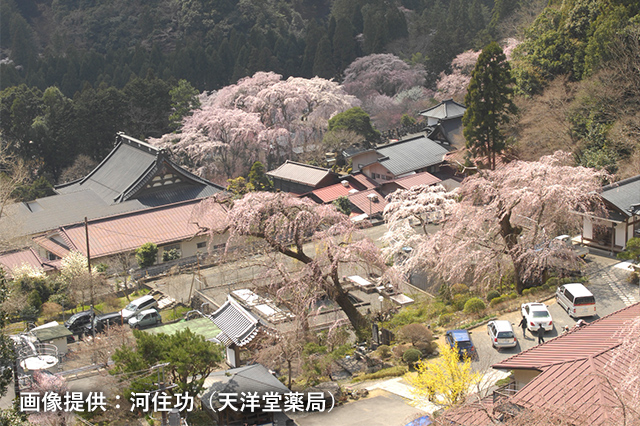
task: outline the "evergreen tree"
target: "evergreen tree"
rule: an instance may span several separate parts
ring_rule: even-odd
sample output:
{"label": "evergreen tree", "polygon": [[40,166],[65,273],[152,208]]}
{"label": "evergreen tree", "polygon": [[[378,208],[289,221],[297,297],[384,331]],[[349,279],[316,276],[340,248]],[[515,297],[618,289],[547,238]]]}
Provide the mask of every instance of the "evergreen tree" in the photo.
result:
{"label": "evergreen tree", "polygon": [[313,70],[312,74],[319,77],[329,79],[334,77],[335,73],[335,67],[333,63],[333,56],[330,42],[328,36],[323,36],[319,43],[316,50],[316,54],[313,66]]}
{"label": "evergreen tree", "polygon": [[467,109],[463,117],[464,133],[467,146],[475,156],[489,156],[491,169],[495,169],[495,154],[503,151],[505,146],[504,136],[500,126],[509,121],[509,114],[514,114],[518,111],[512,100],[513,89],[512,85],[514,81],[511,76],[510,67],[501,48],[496,42],[492,42],[484,48],[477,61],[465,98]]}
{"label": "evergreen tree", "polygon": [[264,191],[272,189],[272,184],[267,175],[266,174],[264,165],[260,161],[256,161],[252,166],[248,175],[248,183],[251,187],[253,191]]}
{"label": "evergreen tree", "polygon": [[349,66],[358,55],[358,47],[355,38],[355,31],[351,23],[346,19],[339,19],[336,24],[333,40],[333,61],[338,71],[342,72],[344,70]]}

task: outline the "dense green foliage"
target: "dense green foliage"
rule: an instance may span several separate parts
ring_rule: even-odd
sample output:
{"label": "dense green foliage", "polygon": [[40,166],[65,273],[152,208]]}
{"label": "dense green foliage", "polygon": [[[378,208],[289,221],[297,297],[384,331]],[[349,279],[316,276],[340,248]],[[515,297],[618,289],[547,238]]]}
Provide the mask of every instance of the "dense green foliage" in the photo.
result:
{"label": "dense green foliage", "polygon": [[515,73],[519,93],[531,95],[539,92],[549,80],[558,75],[568,75],[574,80],[580,80],[584,77],[591,75],[612,58],[612,47],[618,34],[622,33],[625,29],[638,23],[639,3],[622,0],[599,1],[595,0],[569,0],[561,2],[553,1],[526,31],[525,40],[516,50]]}
{"label": "dense green foliage", "polygon": [[13,342],[11,338],[3,333],[2,331],[5,325],[6,314],[2,309],[2,303],[7,299],[8,295],[7,280],[6,281],[4,269],[0,268],[0,396],[4,396],[8,386],[12,381],[13,377],[13,363],[15,358],[15,354],[13,348]]}
{"label": "dense green foliage", "polygon": [[509,121],[509,114],[513,114],[517,111],[512,99],[513,90],[511,86],[513,82],[510,72],[510,67],[500,46],[496,43],[492,42],[484,48],[478,59],[470,81],[465,101],[467,108],[463,117],[464,133],[467,145],[475,157],[486,156],[491,159],[491,170],[495,169],[495,155],[503,151],[505,147],[502,126]]}
{"label": "dense green foliage", "polygon": [[135,251],[136,260],[140,268],[148,267],[152,265],[156,262],[157,258],[158,248],[156,244],[150,242],[144,244]]}
{"label": "dense green foliage", "polygon": [[328,131],[343,130],[348,130],[354,132],[362,137],[367,142],[369,146],[373,145],[380,140],[380,132],[374,129],[371,123],[369,115],[360,107],[355,107],[337,114],[328,121]]}
{"label": "dense green foliage", "polygon": [[116,350],[112,357],[115,363],[113,374],[138,372],[132,379],[130,384],[125,390],[125,395],[128,399],[131,392],[148,392],[157,388],[157,383],[160,371],[151,367],[164,363],[169,363],[164,368],[165,380],[178,386],[172,392],[179,393],[189,392],[192,396],[202,392],[205,379],[218,365],[223,359],[221,348],[187,329],[170,335],[162,334],[152,334],[137,330],[133,332],[136,339],[136,348],[124,346]]}

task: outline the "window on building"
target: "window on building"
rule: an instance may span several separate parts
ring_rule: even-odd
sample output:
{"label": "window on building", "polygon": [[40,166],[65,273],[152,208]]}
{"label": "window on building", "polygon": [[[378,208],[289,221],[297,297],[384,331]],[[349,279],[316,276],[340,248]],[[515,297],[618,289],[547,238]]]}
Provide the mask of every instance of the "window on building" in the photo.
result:
{"label": "window on building", "polygon": [[205,242],[201,242],[197,243],[197,248],[199,249],[206,248],[207,244],[206,240]]}

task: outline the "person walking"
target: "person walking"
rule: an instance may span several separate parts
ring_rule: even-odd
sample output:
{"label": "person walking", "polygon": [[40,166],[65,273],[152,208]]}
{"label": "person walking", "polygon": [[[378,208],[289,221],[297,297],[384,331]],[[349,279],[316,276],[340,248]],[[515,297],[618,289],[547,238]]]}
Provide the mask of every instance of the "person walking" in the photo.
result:
{"label": "person walking", "polygon": [[523,338],[526,337],[527,323],[527,321],[525,317],[522,317],[521,321],[520,321],[519,325],[522,329],[523,334]]}
{"label": "person walking", "polygon": [[541,324],[539,328],[537,331],[538,340],[538,344],[544,343],[544,333],[545,331],[543,326]]}

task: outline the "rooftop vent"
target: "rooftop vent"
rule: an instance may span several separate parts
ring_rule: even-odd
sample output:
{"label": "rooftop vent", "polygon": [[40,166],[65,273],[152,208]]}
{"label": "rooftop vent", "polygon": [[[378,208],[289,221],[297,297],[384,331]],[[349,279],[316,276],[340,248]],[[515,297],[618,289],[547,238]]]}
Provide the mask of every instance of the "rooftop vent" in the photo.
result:
{"label": "rooftop vent", "polygon": [[346,180],[342,180],[341,183],[345,188],[348,188],[349,186],[349,182]]}

